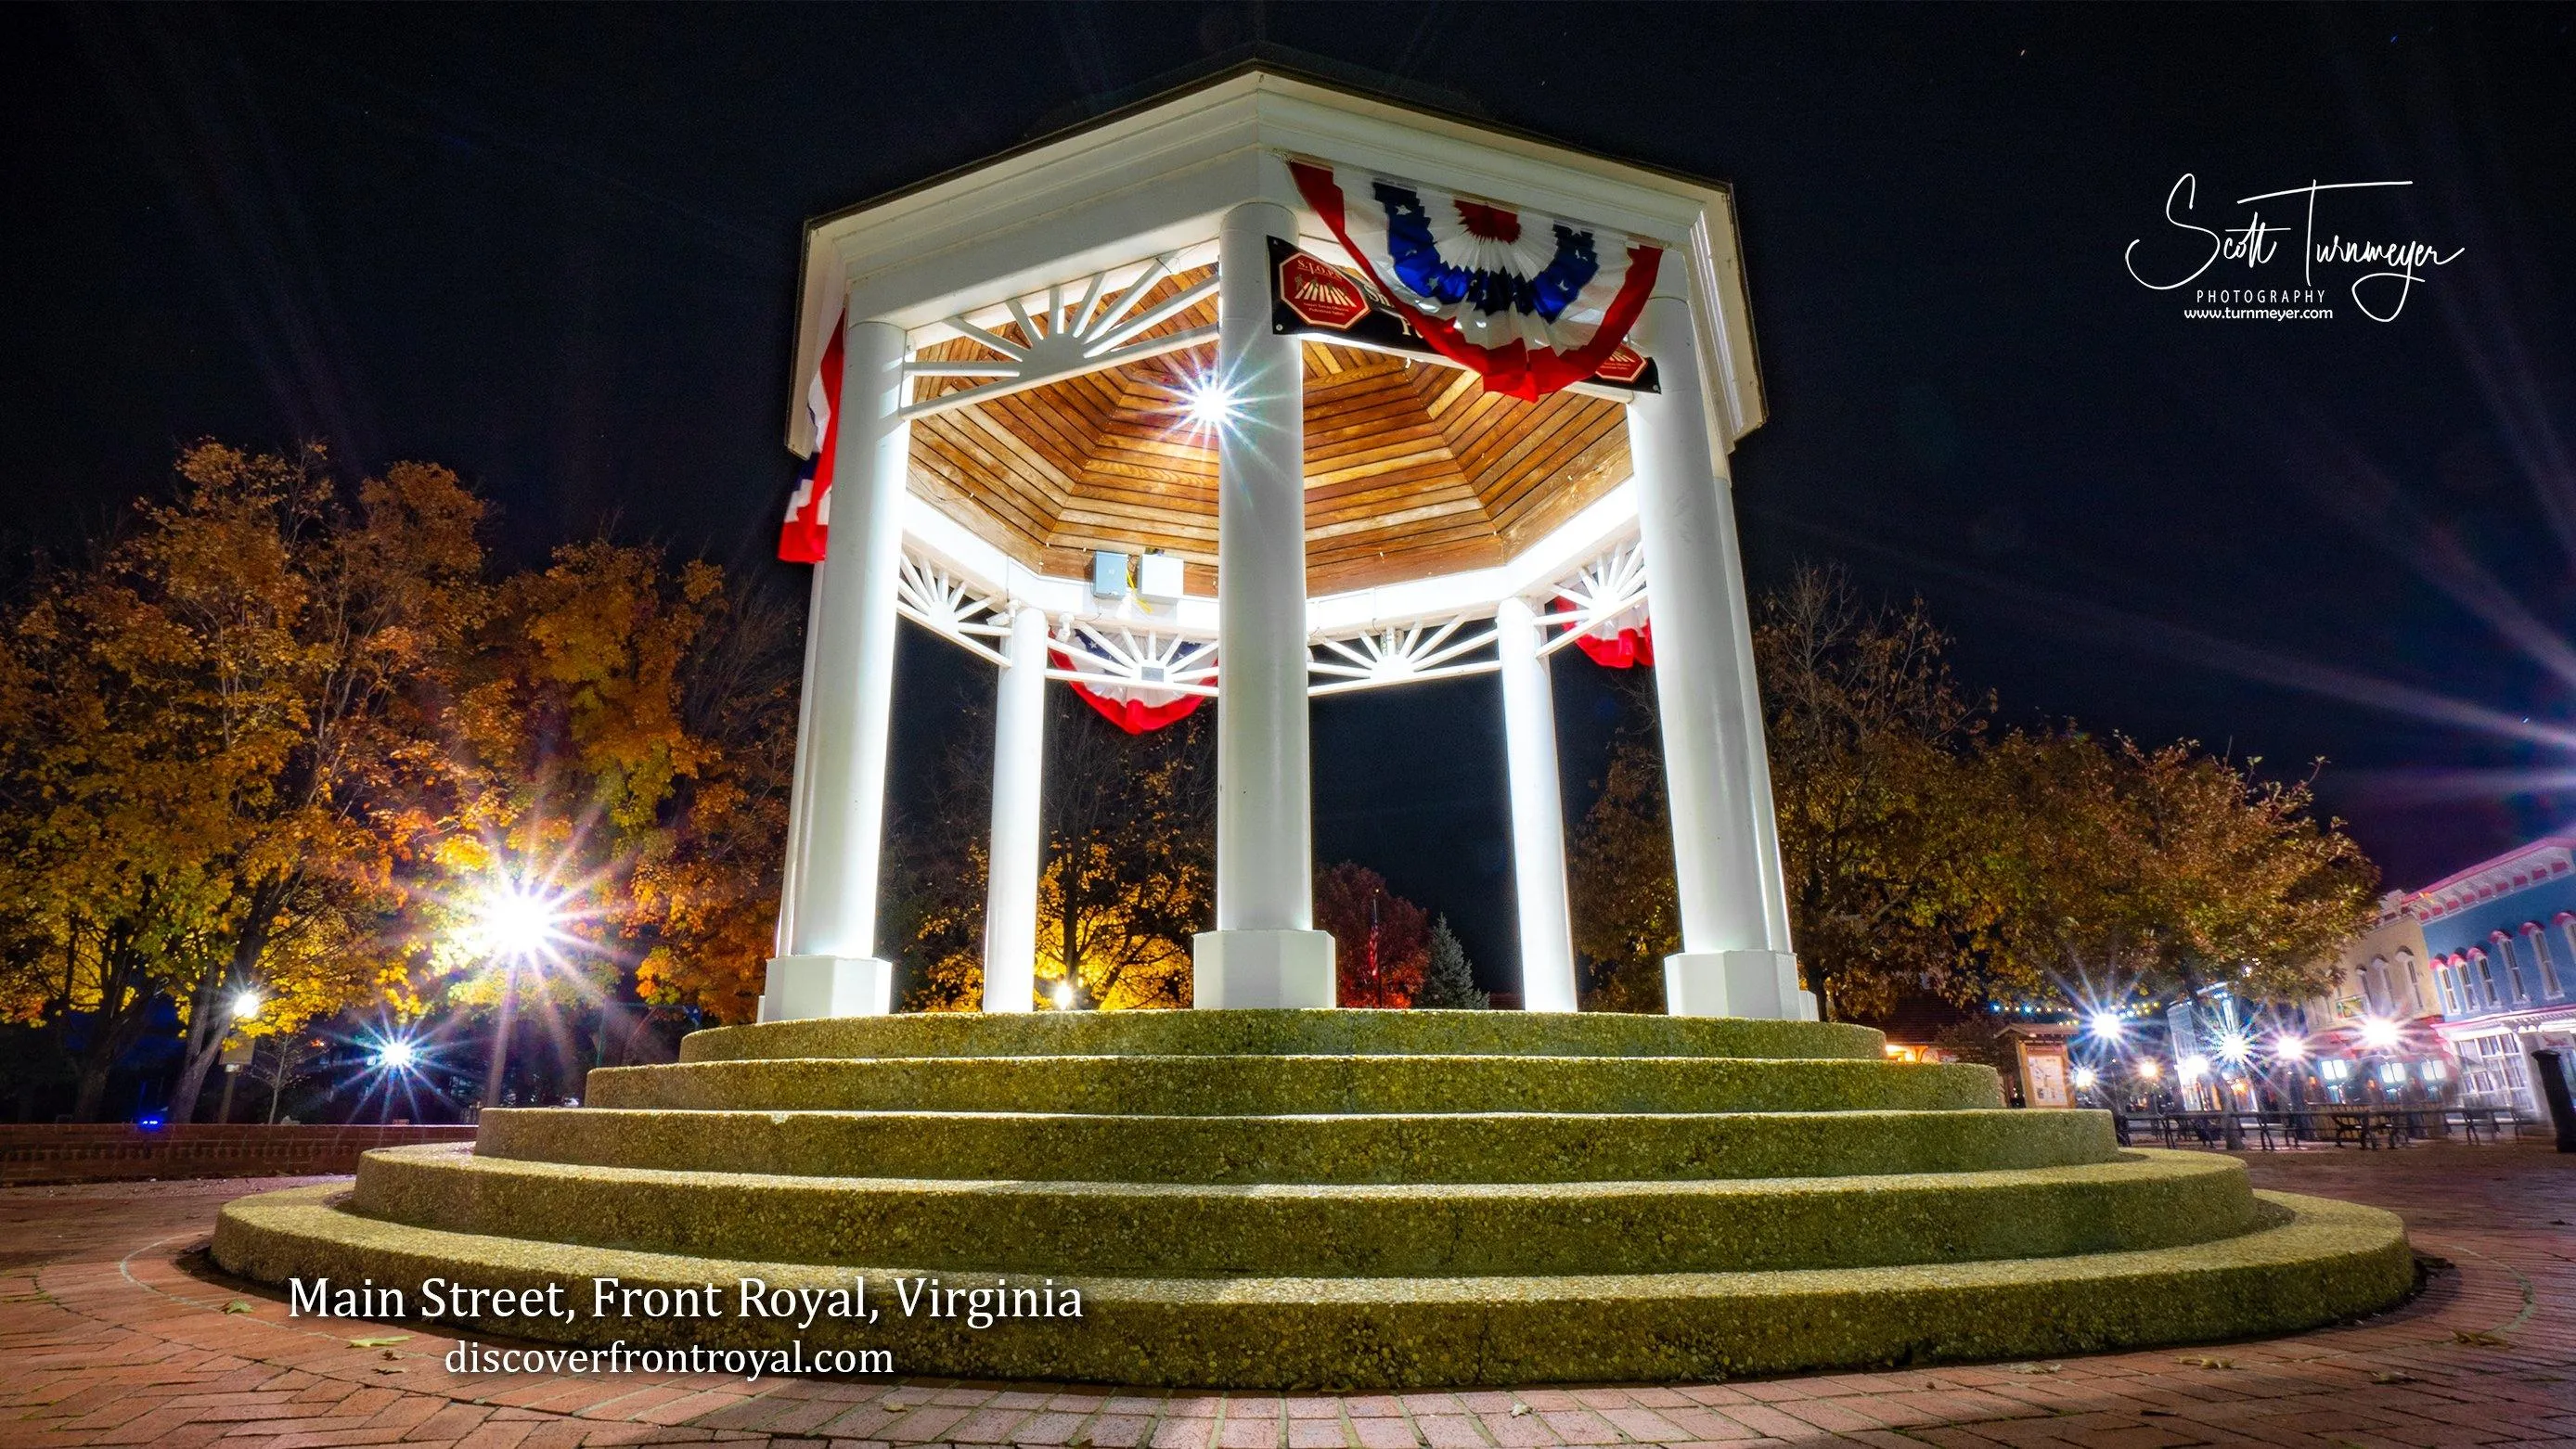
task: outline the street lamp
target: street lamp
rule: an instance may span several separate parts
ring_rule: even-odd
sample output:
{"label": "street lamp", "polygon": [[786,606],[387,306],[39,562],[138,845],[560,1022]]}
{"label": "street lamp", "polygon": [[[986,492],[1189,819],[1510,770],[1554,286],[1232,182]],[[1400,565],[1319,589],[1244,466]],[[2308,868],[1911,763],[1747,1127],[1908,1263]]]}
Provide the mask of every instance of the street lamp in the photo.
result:
{"label": "street lamp", "polygon": [[[237,1083],[241,1070],[251,1059],[255,1045],[247,1036],[227,1039],[221,1049],[220,1062],[223,1073],[223,1089],[218,1108],[218,1122],[229,1123]],[[265,1007],[264,999],[256,989],[245,987],[234,994],[228,1005],[230,1015],[235,1024],[255,1019]]]}
{"label": "street lamp", "polygon": [[490,1107],[500,1105],[517,1007],[517,973],[522,962],[532,963],[552,948],[562,916],[560,899],[536,889],[523,880],[505,877],[492,883],[479,904],[474,923],[475,942],[481,952],[498,963],[501,971],[501,995],[491,1063],[482,1105]]}

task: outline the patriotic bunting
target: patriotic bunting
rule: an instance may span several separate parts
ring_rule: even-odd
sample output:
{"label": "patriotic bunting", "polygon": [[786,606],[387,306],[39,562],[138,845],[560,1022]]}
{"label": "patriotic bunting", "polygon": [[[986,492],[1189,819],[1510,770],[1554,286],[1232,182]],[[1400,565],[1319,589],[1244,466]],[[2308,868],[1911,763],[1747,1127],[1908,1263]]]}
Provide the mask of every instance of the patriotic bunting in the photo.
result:
{"label": "patriotic bunting", "polygon": [[1624,626],[1615,622],[1584,634],[1573,640],[1576,646],[1597,664],[1613,668],[1650,667],[1654,664],[1651,624],[1643,621]]}
{"label": "patriotic bunting", "polygon": [[1402,310],[1435,350],[1482,375],[1487,390],[1533,401],[1594,376],[1619,348],[1652,292],[1663,250],[1605,229],[1525,212],[1350,168],[1292,160],[1290,167],[1301,193],[1373,285]]}
{"label": "patriotic bunting", "polygon": [[1088,654],[1078,656],[1061,649],[1049,650],[1053,668],[1101,677],[1101,687],[1096,689],[1078,681],[1068,683],[1073,693],[1131,736],[1172,725],[1196,711],[1207,700],[1205,695],[1138,687],[1107,670]]}
{"label": "patriotic bunting", "polygon": [[837,424],[843,376],[844,326],[836,317],[815,376],[809,381],[807,400],[817,447],[789,502],[780,537],[778,557],[792,563],[820,563],[826,555],[831,491],[837,452]]}

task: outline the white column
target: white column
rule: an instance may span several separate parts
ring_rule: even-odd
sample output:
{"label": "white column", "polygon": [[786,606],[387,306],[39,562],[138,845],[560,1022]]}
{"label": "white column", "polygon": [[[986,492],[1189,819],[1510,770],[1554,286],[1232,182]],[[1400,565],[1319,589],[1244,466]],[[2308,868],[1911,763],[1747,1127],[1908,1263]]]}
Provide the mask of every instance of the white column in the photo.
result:
{"label": "white column", "polygon": [[1639,396],[1628,409],[1639,498],[1681,921],[1682,952],[1666,959],[1667,1010],[1680,1015],[1814,1019],[1814,997],[1800,989],[1792,949],[1729,478],[1710,435],[1703,374],[1689,305],[1677,295],[1650,299],[1632,337],[1659,368],[1662,392]]}
{"label": "white column", "polygon": [[1517,596],[1500,601],[1495,623],[1503,702],[1524,1011],[1576,1011],[1577,1007],[1557,752],[1548,664],[1539,654],[1541,631],[1531,606]]}
{"label": "white column", "polygon": [[782,864],[781,903],[774,931],[774,953],[782,956],[791,953],[799,888],[807,846],[807,831],[811,813],[808,802],[812,781],[802,750],[812,712],[816,630],[813,621],[820,616],[823,569],[818,565],[810,570],[808,625],[805,634],[796,736],[798,752],[791,783],[785,857]]}
{"label": "white column", "polygon": [[1041,813],[1048,627],[1043,611],[1023,605],[1013,614],[997,696],[987,904],[985,921],[983,1009],[988,1012],[1026,1012],[1032,1010],[1039,880],[1042,863]]}
{"label": "white column", "polygon": [[848,324],[828,553],[815,582],[793,797],[803,807],[801,856],[795,858],[791,900],[783,901],[781,954],[769,961],[761,1007],[762,1020],[883,1014],[892,1010],[892,965],[873,954],[891,696],[908,426],[899,416],[904,338],[898,327],[863,319]]}
{"label": "white column", "polygon": [[1272,202],[1251,202],[1227,212],[1220,233],[1218,379],[1232,398],[1231,414],[1218,427],[1219,763],[1215,930],[1194,938],[1194,1007],[1330,1007],[1336,1003],[1332,937],[1313,929],[1303,466],[1302,357],[1296,338],[1273,333],[1268,237],[1296,235],[1290,211]]}

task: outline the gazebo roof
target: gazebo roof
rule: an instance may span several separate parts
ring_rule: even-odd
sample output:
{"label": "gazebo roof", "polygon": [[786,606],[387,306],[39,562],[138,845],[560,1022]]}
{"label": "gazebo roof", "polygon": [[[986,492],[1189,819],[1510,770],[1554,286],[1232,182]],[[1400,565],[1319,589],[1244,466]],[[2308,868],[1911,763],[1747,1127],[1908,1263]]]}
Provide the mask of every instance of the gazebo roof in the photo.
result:
{"label": "gazebo roof", "polygon": [[[999,590],[1085,577],[1093,550],[1162,551],[1181,557],[1190,595],[1214,593],[1214,449],[1182,416],[1183,382],[1213,356],[1213,238],[1224,211],[1247,200],[1278,200],[1297,216],[1303,249],[1345,264],[1339,245],[1286,184],[1285,155],[1314,156],[1581,219],[1659,243],[1700,320],[1714,438],[1729,444],[1763,417],[1730,199],[1726,188],[1359,91],[1260,58],[808,225],[797,378],[809,376],[842,305],[908,329],[919,361],[964,367],[1006,359],[993,340],[1027,349],[1095,301],[1151,323],[1118,342],[1118,365],[1065,370],[1015,385],[965,377],[917,376],[909,485],[935,553]],[[1530,586],[1513,564],[1549,542],[1549,568],[1613,542],[1633,510],[1597,508],[1630,474],[1621,404],[1575,390],[1533,404],[1482,392],[1475,375],[1426,359],[1311,341],[1305,346],[1309,589],[1319,597],[1450,576],[1479,580],[1434,602]],[[801,454],[813,446],[799,388],[788,441]],[[1566,538],[1577,519],[1591,519],[1599,539]]]}

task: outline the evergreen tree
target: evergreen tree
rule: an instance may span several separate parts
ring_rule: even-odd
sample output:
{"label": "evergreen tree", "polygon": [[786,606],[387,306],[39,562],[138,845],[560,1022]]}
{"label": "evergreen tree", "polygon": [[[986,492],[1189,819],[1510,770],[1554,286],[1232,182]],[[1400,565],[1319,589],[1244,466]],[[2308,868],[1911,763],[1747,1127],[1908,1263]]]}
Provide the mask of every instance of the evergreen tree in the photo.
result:
{"label": "evergreen tree", "polygon": [[1446,923],[1445,914],[1435,920],[1429,944],[1429,959],[1423,986],[1413,1002],[1414,1007],[1434,1009],[1489,1009],[1491,1004],[1488,994],[1477,988],[1462,944]]}

